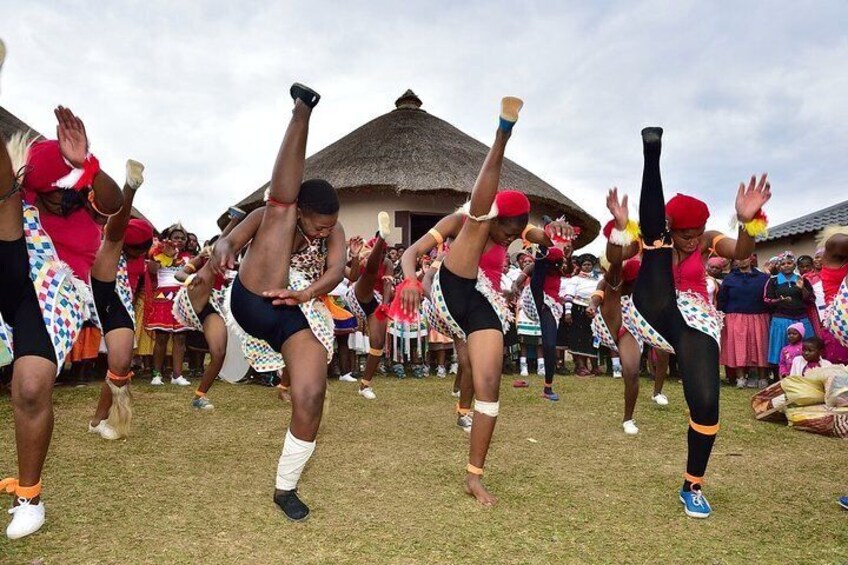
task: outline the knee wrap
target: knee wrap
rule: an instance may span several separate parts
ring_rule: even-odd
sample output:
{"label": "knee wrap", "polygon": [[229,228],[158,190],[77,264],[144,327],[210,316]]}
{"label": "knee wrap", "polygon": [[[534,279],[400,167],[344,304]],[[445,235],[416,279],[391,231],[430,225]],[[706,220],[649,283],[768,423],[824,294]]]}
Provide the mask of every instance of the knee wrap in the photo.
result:
{"label": "knee wrap", "polygon": [[489,402],[477,400],[476,399],[474,407],[474,411],[490,417],[497,417],[499,413],[499,402]]}
{"label": "knee wrap", "polygon": [[383,355],[384,351],[385,350],[381,349],[369,348],[369,355],[377,357],[381,357]]}

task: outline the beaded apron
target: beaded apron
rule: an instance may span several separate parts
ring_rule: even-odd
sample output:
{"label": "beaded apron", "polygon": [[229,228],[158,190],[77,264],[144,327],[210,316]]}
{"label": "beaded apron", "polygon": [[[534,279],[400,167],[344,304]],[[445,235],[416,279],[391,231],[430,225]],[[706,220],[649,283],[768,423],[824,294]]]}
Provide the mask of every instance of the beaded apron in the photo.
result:
{"label": "beaded apron", "polygon": [[[687,325],[713,338],[720,347],[723,315],[701,296],[691,292],[677,292],[677,305]],[[668,342],[656,329],[652,327],[636,308],[631,297],[622,297],[622,321],[627,330],[634,336],[641,346],[645,344],[673,354],[675,350]]]}
{"label": "beaded apron", "polygon": [[[29,258],[30,274],[43,316],[44,323],[53,346],[57,363],[57,375],[61,370],[65,361],[80,333],[84,321],[91,317],[89,306],[93,301],[89,287],[76,277],[70,267],[60,260],[50,237],[41,225],[38,211],[34,206],[24,205],[23,210],[23,229]],[[13,350],[12,329],[0,318],[0,338],[4,350],[0,356],[10,364],[13,358]]]}
{"label": "beaded apron", "polygon": [[[514,320],[514,316],[504,296],[495,290],[491,282],[481,269],[479,269],[475,289],[483,295],[492,306],[502,325],[502,329],[504,333],[508,332],[510,325]],[[449,333],[444,334],[458,337],[464,341],[468,338],[465,333],[450,313],[445,300],[440,280],[441,266],[434,275],[431,291],[431,299],[435,308],[435,314],[442,318],[444,329],[450,329]]]}

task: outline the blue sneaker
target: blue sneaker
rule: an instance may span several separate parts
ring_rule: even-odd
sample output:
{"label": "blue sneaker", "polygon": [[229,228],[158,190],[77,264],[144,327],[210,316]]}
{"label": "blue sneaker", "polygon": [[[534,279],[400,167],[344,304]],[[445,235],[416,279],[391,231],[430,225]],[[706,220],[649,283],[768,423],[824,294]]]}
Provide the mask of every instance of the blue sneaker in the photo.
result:
{"label": "blue sneaker", "polygon": [[681,489],[679,499],[684,506],[684,510],[687,516],[695,518],[708,518],[710,514],[711,509],[705,497],[702,493],[701,489],[693,489],[690,491],[685,491]]}
{"label": "blue sneaker", "polygon": [[391,370],[396,378],[402,379],[406,377],[406,370],[403,364],[394,364]]}
{"label": "blue sneaker", "polygon": [[838,503],[843,509],[848,510],[848,496],[842,496],[838,501]]}
{"label": "blue sneaker", "polygon": [[548,393],[542,392],[542,397],[547,399],[551,401],[559,401],[560,398],[558,394],[554,392]]}
{"label": "blue sneaker", "polygon": [[192,407],[202,410],[210,410],[214,409],[214,405],[209,401],[207,397],[204,396],[200,397],[196,397],[192,402]]}

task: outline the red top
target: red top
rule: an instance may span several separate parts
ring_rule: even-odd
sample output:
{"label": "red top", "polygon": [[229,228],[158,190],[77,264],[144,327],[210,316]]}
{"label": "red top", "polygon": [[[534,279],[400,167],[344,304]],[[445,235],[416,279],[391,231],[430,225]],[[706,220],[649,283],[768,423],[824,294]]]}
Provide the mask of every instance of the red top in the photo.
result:
{"label": "red top", "polygon": [[823,266],[820,272],[820,276],[825,298],[825,302],[828,306],[831,303],[838,292],[840,286],[848,274],[848,263],[839,268],[835,268]]}
{"label": "red top", "polygon": [[127,261],[127,269],[128,281],[133,297],[135,297],[138,290],[139,281],[146,271],[146,261],[144,256],[140,256],[132,259],[128,258]]}
{"label": "red top", "polygon": [[543,291],[545,293],[556,301],[559,301],[559,296],[561,288],[561,282],[562,276],[559,270],[552,266],[550,266],[543,285]]}
{"label": "red top", "polygon": [[676,289],[679,291],[696,293],[702,296],[705,300],[709,301],[709,295],[707,289],[706,276],[706,272],[701,254],[696,251],[673,266],[673,272]]}
{"label": "red top", "polygon": [[77,277],[84,281],[89,282],[91,270],[101,243],[101,228],[93,219],[86,209],[80,208],[65,217],[46,212],[40,213],[41,225],[50,236],[60,259],[69,265]]}
{"label": "red top", "polygon": [[501,276],[503,272],[503,268],[506,262],[507,254],[506,248],[497,244],[492,244],[489,249],[485,251],[480,258],[479,267],[491,282],[495,290],[501,292]]}

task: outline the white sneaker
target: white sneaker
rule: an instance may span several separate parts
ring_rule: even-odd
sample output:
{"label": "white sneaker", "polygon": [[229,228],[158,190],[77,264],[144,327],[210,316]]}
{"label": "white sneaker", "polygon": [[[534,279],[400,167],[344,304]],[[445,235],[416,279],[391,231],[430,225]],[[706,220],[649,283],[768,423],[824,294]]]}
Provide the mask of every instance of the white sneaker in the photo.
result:
{"label": "white sneaker", "polygon": [[652,396],[652,399],[657,405],[662,406],[666,406],[670,403],[669,402],[666,396],[662,393],[658,393],[658,394]]}
{"label": "white sneaker", "polygon": [[473,421],[473,412],[470,412],[457,418],[457,426],[461,428],[465,432],[470,434]]}
{"label": "white sneaker", "polygon": [[458,371],[458,363],[454,362],[450,365],[450,368],[448,372],[452,375],[456,375]]}
{"label": "white sneaker", "polygon": [[99,434],[103,439],[110,440],[116,440],[120,438],[119,434],[111,427],[108,425],[107,420],[101,420],[97,426],[92,426],[89,421],[88,428],[88,433]]}
{"label": "white sneaker", "polygon": [[763,389],[769,386],[768,380],[766,379],[759,379],[758,384],[758,388]]}
{"label": "white sneaker", "polygon": [[338,380],[341,382],[357,382],[358,380],[351,374],[353,373],[346,373],[348,374],[341,375]]}
{"label": "white sneaker", "polygon": [[637,435],[639,431],[638,427],[636,426],[635,421],[632,419],[624,422],[622,424],[625,434],[630,435]]}
{"label": "white sneaker", "polygon": [[12,516],[11,521],[7,527],[6,534],[9,539],[19,539],[34,533],[40,529],[45,521],[45,510],[43,502],[33,505],[28,499],[18,498],[19,504],[8,511]]}
{"label": "white sneaker", "polygon": [[538,364],[537,369],[537,375],[540,376],[545,376],[545,368],[544,364]]}
{"label": "white sneaker", "polygon": [[452,391],[451,394],[451,396],[455,398],[459,398],[461,394],[460,391]]}
{"label": "white sneaker", "polygon": [[388,213],[384,211],[380,211],[378,214],[378,231],[381,238],[385,240],[389,236],[391,232],[391,226],[390,217]]}
{"label": "white sneaker", "polygon": [[153,386],[161,386],[164,384],[161,376],[154,376],[152,379],[150,384]]}
{"label": "white sneaker", "polygon": [[746,378],[741,377],[736,379],[736,388],[740,389],[745,388],[747,382]]}
{"label": "white sneaker", "polygon": [[446,378],[447,374],[447,372],[444,366],[441,365],[437,367],[436,376],[441,379],[442,379]]}
{"label": "white sneaker", "polygon": [[528,368],[525,364],[520,367],[520,376],[523,377],[528,377],[529,375]]}
{"label": "white sneaker", "polygon": [[377,398],[374,392],[372,387],[367,387],[358,391],[359,395],[366,399],[370,400],[374,400]]}
{"label": "white sneaker", "polygon": [[182,376],[180,375],[179,377],[175,378],[172,377],[170,380],[171,384],[181,386],[190,386],[191,382],[186,379]]}
{"label": "white sneaker", "polygon": [[612,376],[615,380],[623,377],[621,369],[617,368],[615,368],[614,367]]}

